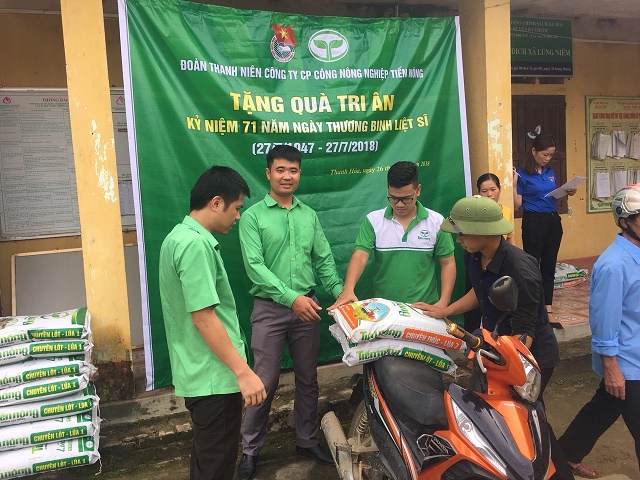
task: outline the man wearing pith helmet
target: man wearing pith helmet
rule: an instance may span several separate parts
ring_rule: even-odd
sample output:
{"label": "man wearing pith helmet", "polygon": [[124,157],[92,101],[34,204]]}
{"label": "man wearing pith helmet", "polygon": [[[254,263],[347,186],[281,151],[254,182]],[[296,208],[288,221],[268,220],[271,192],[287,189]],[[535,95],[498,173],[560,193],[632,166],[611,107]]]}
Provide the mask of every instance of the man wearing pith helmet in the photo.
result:
{"label": "man wearing pith helmet", "polygon": [[511,276],[515,281],[519,289],[517,309],[511,313],[511,321],[501,323],[498,332],[502,335],[526,335],[526,343],[543,370],[543,381],[548,380],[559,359],[557,341],[549,324],[544,304],[541,275],[535,259],[520,249],[504,241],[503,235],[511,232],[514,226],[503,217],[500,207],[496,202],[487,197],[474,196],[461,199],[454,205],[449,216],[442,222],[441,229],[446,232],[456,234],[456,240],[465,251],[464,261],[473,288],[466,293],[462,298],[443,308],[421,303],[414,304],[428,315],[438,318],[460,314],[479,307],[482,313],[482,328],[493,330],[497,320],[501,314],[488,300],[488,291],[495,280],[505,275]]}
{"label": "man wearing pith helmet", "polygon": [[[541,385],[540,400],[555,368],[559,362],[559,353],[557,341],[549,322],[545,306],[541,274],[535,258],[506,241],[503,236],[511,232],[514,226],[504,218],[500,206],[489,197],[473,196],[461,199],[454,205],[449,216],[442,223],[441,230],[455,234],[456,240],[465,251],[464,261],[473,287],[462,298],[443,308],[418,302],[413,306],[422,309],[425,314],[438,318],[447,317],[480,308],[482,315],[482,327],[493,331],[501,313],[488,299],[488,292],[491,286],[498,278],[507,275],[513,278],[518,287],[518,302],[516,310],[510,313],[510,320],[503,321],[498,328],[499,335],[527,336],[524,341],[541,368]],[[558,470],[564,470],[558,478],[573,478],[552,434],[552,458]]]}

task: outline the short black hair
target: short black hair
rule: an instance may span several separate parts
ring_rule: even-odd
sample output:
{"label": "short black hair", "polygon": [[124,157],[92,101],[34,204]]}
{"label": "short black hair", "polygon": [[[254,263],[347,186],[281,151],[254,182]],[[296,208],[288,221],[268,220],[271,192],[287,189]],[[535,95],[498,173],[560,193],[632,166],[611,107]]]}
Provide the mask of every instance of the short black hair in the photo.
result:
{"label": "short black hair", "polygon": [[406,161],[399,161],[390,167],[387,176],[387,182],[389,187],[397,188],[401,188],[410,184],[417,188],[418,182],[418,172],[416,164],[414,162]]}
{"label": "short black hair", "polygon": [[302,156],[300,151],[296,148],[290,145],[285,145],[282,144],[274,146],[268,153],[267,156],[267,168],[271,168],[275,159],[278,158],[284,159],[293,162],[298,163],[299,167],[301,166],[301,162]]}
{"label": "short black hair", "polygon": [[224,209],[226,210],[230,204],[238,200],[243,193],[245,197],[250,197],[250,190],[244,178],[236,171],[230,167],[222,166],[212,166],[203,173],[196,182],[191,191],[190,198],[190,211],[199,210],[203,209],[216,195],[223,199],[225,205]]}

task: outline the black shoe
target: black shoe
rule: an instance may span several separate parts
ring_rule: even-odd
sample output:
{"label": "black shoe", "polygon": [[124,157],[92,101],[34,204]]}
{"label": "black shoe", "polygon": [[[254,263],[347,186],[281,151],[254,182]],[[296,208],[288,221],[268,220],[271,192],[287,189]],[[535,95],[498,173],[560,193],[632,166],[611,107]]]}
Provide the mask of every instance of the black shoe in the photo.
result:
{"label": "black shoe", "polygon": [[560,330],[564,329],[564,326],[559,322],[550,322],[550,325],[555,329],[560,329]]}
{"label": "black shoe", "polygon": [[296,452],[299,454],[312,459],[316,461],[317,463],[327,465],[334,465],[333,458],[327,449],[323,448],[320,444],[316,444],[315,446],[307,448],[296,446]]}
{"label": "black shoe", "polygon": [[238,472],[238,480],[251,480],[254,476],[256,472],[257,468],[258,455],[243,454],[237,468]]}

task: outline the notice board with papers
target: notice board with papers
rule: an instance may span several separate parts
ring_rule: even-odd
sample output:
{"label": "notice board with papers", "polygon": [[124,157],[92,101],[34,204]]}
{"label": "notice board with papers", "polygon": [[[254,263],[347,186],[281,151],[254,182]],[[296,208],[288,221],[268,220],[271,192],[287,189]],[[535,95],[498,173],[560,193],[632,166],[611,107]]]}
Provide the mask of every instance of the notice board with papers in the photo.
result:
{"label": "notice board with papers", "polygon": [[627,185],[640,182],[640,97],[590,97],[586,98],[587,128],[587,174],[588,212],[610,211],[611,202],[615,193]]}
{"label": "notice board with papers", "polygon": [[[57,236],[76,235],[80,233],[76,181],[67,93],[67,89],[0,89],[0,240],[10,240]],[[128,148],[124,93],[122,89],[111,89],[111,99],[120,204],[123,230],[135,229],[132,182]]]}

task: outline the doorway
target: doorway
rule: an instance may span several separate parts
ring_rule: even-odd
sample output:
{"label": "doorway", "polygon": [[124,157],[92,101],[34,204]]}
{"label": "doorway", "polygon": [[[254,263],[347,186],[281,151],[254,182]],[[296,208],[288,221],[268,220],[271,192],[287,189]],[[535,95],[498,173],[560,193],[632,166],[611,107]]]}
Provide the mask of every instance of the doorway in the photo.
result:
{"label": "doorway", "polygon": [[[563,185],[567,180],[566,153],[566,110],[565,97],[557,95],[512,95],[512,156],[514,168],[523,164],[531,150],[532,140],[528,133],[535,134],[535,130],[538,124],[541,128],[541,132],[551,135],[557,144],[556,152],[548,166],[555,172],[557,186]],[[558,203],[558,213],[567,214],[567,197],[565,196]],[[517,217],[521,217],[521,209],[515,212]]]}

